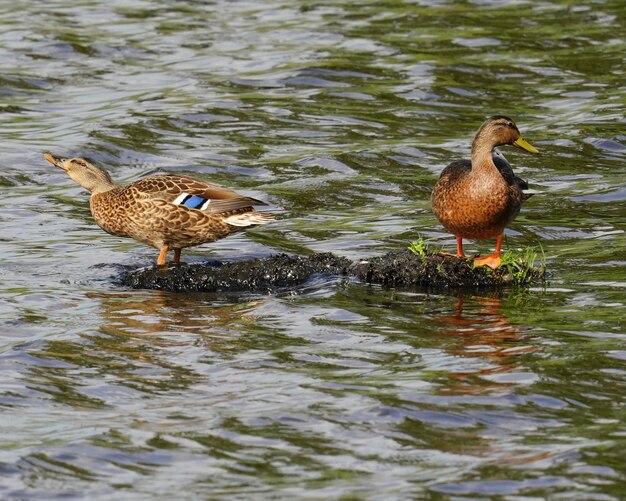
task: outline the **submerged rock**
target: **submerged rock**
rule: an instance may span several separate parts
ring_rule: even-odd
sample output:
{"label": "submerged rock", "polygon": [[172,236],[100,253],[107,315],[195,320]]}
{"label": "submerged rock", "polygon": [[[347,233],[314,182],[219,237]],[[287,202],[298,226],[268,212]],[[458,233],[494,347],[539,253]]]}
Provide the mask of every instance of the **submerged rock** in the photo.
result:
{"label": "submerged rock", "polygon": [[543,280],[544,270],[527,267],[524,273],[513,276],[508,268],[503,267],[495,271],[484,267],[474,267],[472,261],[451,256],[435,254],[418,255],[408,250],[390,253],[366,260],[353,262],[346,258],[329,253],[320,253],[304,256],[280,254],[267,258],[225,263],[215,262],[174,266],[167,268],[156,267],[124,272],[121,278],[122,285],[137,289],[154,289],[175,292],[212,292],[219,291],[269,293],[294,287],[303,284],[316,275],[352,277],[367,283],[403,288],[421,287],[452,288],[493,288],[509,284],[525,285]]}

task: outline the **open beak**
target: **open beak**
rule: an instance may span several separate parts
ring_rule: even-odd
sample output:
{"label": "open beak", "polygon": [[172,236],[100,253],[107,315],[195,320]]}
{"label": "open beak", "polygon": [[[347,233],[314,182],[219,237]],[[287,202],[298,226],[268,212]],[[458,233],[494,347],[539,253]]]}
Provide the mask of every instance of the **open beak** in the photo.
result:
{"label": "open beak", "polygon": [[67,172],[67,170],[65,167],[65,163],[66,159],[61,157],[57,157],[49,153],[45,153],[44,155],[44,159],[46,160],[57,167],[58,167]]}
{"label": "open beak", "polygon": [[521,134],[518,139],[514,142],[513,141],[512,145],[520,149],[527,151],[531,153],[537,154],[540,152],[539,151],[526,141],[522,138]]}

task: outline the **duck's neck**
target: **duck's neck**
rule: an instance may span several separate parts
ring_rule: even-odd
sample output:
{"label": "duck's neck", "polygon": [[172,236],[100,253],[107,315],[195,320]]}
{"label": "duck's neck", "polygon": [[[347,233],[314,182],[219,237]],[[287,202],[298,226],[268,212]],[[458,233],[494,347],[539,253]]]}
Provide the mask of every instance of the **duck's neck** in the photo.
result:
{"label": "duck's neck", "polygon": [[472,172],[487,172],[496,169],[492,156],[493,154],[493,150],[495,146],[492,141],[487,140],[478,132],[472,144],[471,156]]}
{"label": "duck's neck", "polygon": [[121,188],[118,184],[111,180],[104,180],[97,183],[90,191],[91,195],[95,195],[104,193],[109,192],[113,190],[117,190]]}

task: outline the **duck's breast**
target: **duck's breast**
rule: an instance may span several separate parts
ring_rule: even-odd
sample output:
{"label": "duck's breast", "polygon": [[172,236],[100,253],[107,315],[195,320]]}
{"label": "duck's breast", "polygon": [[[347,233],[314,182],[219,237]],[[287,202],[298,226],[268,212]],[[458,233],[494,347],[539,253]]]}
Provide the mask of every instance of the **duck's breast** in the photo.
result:
{"label": "duck's breast", "polygon": [[433,191],[432,199],[433,211],[444,227],[453,233],[468,238],[491,238],[501,233],[506,225],[517,215],[521,201],[521,193],[516,194],[501,176],[483,176],[470,170],[466,164],[448,172],[444,171],[440,180]]}

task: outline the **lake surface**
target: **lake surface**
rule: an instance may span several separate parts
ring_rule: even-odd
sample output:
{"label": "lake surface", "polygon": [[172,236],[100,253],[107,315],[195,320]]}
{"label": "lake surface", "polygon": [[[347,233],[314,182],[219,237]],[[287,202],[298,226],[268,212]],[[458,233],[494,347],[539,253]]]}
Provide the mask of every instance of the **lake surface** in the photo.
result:
{"label": "lake surface", "polygon": [[[134,499],[623,499],[626,491],[625,223],[626,219],[626,12],[622,1],[304,1],[23,1],[3,4],[0,14],[0,189],[0,498],[5,499]],[[108,167],[114,178],[125,183],[162,170],[192,174],[269,202],[279,221],[182,253],[185,262],[331,251],[354,260],[402,249],[419,236],[452,252],[455,244],[430,212],[429,194],[442,168],[454,159],[468,156],[471,137],[484,119],[493,114],[509,114],[542,156],[530,156],[508,147],[501,150],[536,191],[506,234],[505,249],[540,248],[551,279],[543,286],[495,293],[387,290],[345,280],[318,278],[295,290],[276,295],[184,295],[120,289],[115,280],[122,270],[153,265],[156,250],[105,234],[91,220],[86,192],[41,158],[43,152],[88,156]],[[467,253],[490,253],[494,242],[467,242]]]}

